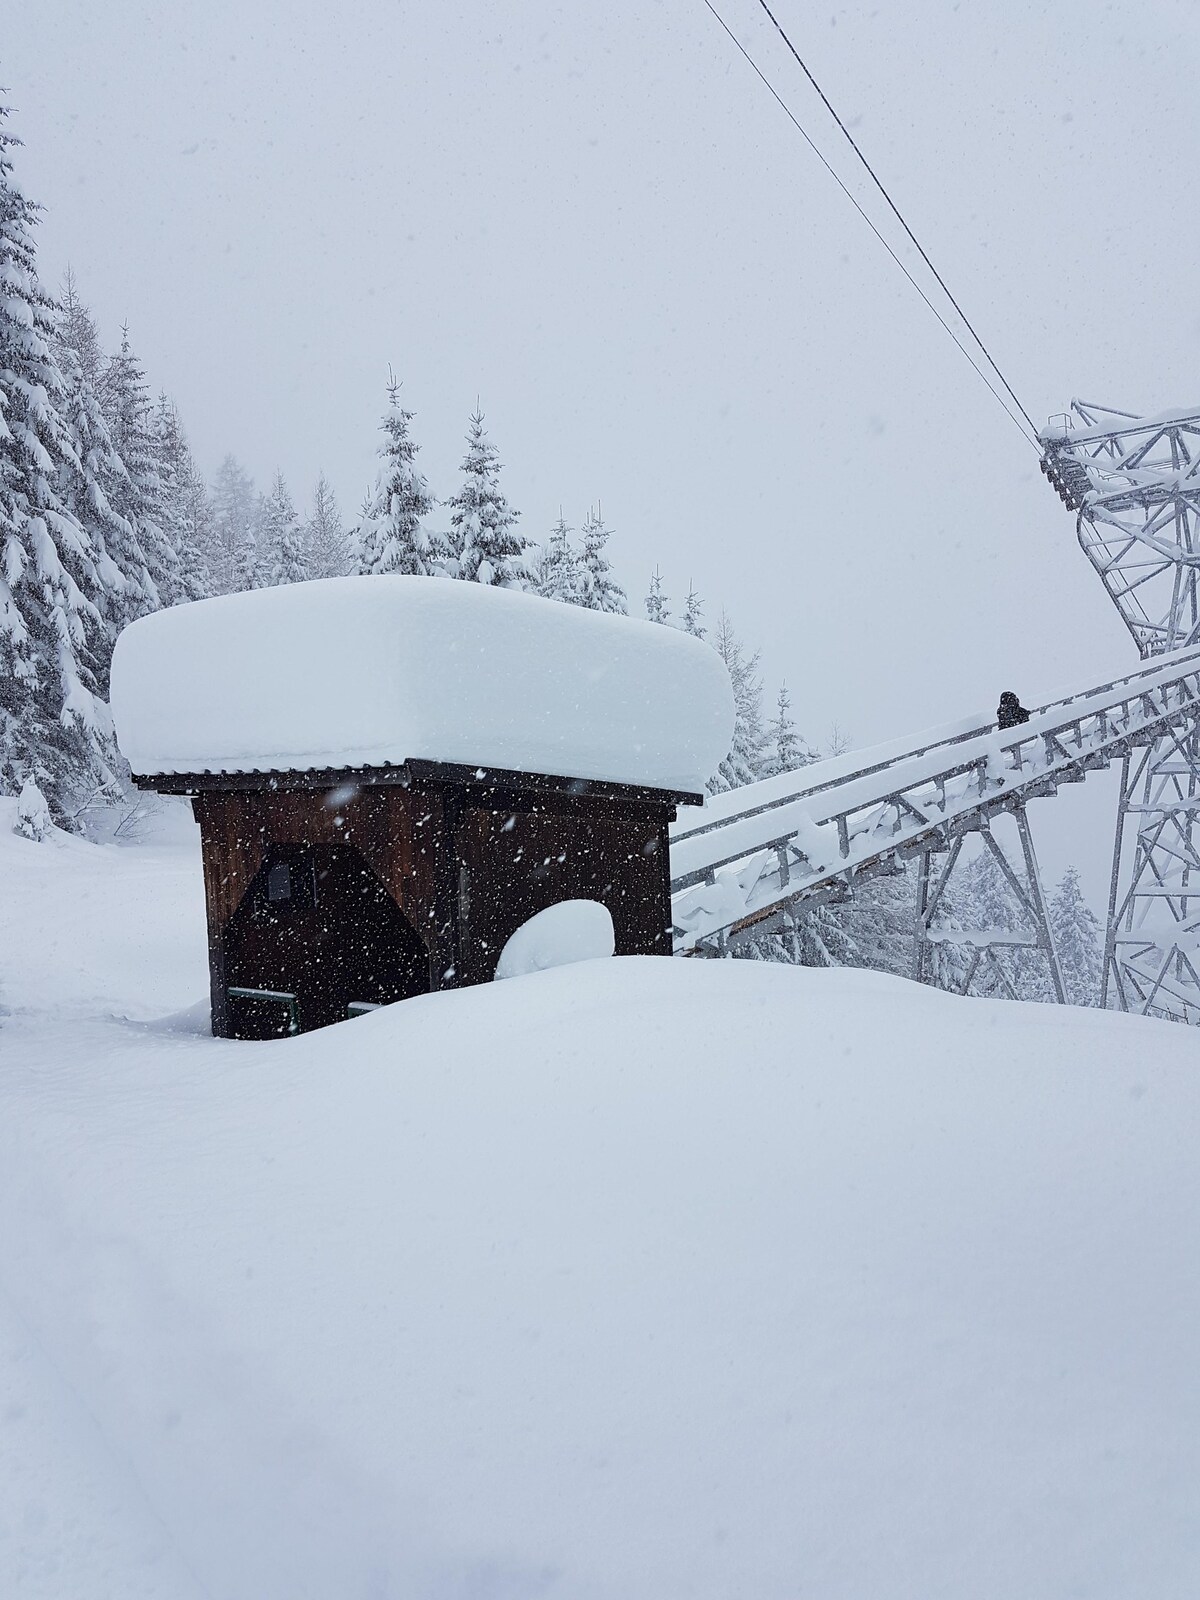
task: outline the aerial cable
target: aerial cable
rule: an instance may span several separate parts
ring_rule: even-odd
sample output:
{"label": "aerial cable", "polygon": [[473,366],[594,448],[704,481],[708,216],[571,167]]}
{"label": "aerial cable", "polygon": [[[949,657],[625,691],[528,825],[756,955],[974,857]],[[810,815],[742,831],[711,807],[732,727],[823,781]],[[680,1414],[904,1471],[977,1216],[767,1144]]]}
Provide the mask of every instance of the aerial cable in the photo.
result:
{"label": "aerial cable", "polygon": [[781,38],[876,186],[900,224],[991,366],[1006,391],[1036,436],[1037,430],[1032,420],[988,349],[893,200],[890,194],[815,78],[810,69],[765,0],[759,0],[759,4],[778,32]]}
{"label": "aerial cable", "polygon": [[764,1],[759,1],[875,182],[908,235],[985,357],[1017,409],[1016,413],[936,306],[792,111],[717,10],[712,0],[703,0],[704,4],[865,223],[1027,442],[1040,451],[1036,427],[991,355],[875,174]]}

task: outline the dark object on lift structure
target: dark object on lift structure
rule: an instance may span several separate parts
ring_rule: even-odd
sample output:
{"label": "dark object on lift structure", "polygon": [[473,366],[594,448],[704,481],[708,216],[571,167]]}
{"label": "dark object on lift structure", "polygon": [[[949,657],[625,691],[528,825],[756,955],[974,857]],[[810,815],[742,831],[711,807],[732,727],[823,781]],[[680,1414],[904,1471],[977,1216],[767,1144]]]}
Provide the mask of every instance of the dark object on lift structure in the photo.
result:
{"label": "dark object on lift structure", "polygon": [[1021,705],[1016,694],[1011,691],[1003,691],[1000,696],[997,711],[997,727],[1002,730],[1029,722],[1031,713]]}

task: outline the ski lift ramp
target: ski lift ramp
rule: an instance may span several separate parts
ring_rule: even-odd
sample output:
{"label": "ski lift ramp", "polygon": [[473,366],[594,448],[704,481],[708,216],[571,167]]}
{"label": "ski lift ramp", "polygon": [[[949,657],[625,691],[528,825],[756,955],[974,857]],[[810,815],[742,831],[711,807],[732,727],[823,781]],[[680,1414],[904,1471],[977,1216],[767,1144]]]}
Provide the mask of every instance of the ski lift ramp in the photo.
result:
{"label": "ski lift ramp", "polygon": [[[1034,927],[1033,942],[1045,950],[1057,999],[1065,998],[1025,811],[1028,800],[1055,794],[1060,784],[1078,782],[1167,736],[1184,737],[1200,715],[1200,645],[1151,659],[1133,673],[1033,710],[1029,722],[1000,732],[993,721],[973,719],[868,752],[851,753],[716,796],[703,809],[676,823],[671,832],[672,920],[677,954],[718,954],[753,935],[780,931],[799,906],[852,900],[855,883],[891,871],[914,856],[920,861],[913,976],[922,976],[928,946],[939,941],[933,919],[947,878],[969,833],[983,832]],[[1022,884],[989,836],[992,819],[1006,812],[1016,817],[1025,858],[1026,882]],[[933,858],[948,856],[935,877]],[[1200,883],[1195,921],[1200,929]]]}

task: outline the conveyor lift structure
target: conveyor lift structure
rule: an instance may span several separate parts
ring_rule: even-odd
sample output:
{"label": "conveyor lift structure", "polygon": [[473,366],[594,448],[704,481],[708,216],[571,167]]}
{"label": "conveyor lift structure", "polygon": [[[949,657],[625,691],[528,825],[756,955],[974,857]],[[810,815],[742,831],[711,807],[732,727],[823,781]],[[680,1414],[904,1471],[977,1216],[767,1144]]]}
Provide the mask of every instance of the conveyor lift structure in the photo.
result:
{"label": "conveyor lift structure", "polygon": [[[1121,778],[1106,933],[1102,1005],[1189,1022],[1200,1021],[1200,544],[1200,410],[1140,418],[1076,401],[1070,415],[1052,420],[1042,435],[1044,473],[1077,517],[1078,538],[1145,658],[1140,670],[1035,710],[1028,723],[1000,733],[992,722],[970,721],[872,751],[839,757],[721,795],[673,827],[671,855],[675,946],[680,953],[719,953],[758,934],[783,931],[804,907],[853,900],[856,884],[918,861],[912,976],[929,981],[938,963],[937,947],[952,943],[967,947],[957,986],[964,993],[981,982],[1012,992],[1001,951],[1016,946],[1041,952],[1054,998],[1066,998],[1026,812],[1026,802],[1116,764]],[[938,913],[968,834],[980,833],[1027,919],[1024,930],[949,928]],[[992,821],[1006,812],[1015,818],[1025,871],[1015,870],[991,834]]]}

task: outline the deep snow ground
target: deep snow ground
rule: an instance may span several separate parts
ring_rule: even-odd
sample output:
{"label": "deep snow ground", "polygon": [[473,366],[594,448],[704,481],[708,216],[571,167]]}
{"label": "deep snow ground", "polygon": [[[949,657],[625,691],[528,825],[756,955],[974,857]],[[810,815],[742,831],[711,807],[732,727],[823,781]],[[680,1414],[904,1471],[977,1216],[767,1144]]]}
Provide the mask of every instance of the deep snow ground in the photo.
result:
{"label": "deep snow ground", "polygon": [[212,1041],[192,1006],[206,985],[198,855],[186,839],[128,849],[14,839],[0,808],[0,1317],[0,1596],[249,1600],[362,1597],[776,1600],[1194,1596],[1200,1588],[1200,1378],[1197,1374],[1200,1041],[1192,1031],[1115,1016],[953,999],[880,976],[708,962],[609,961],[409,1003],[299,1040],[253,1045]]}

